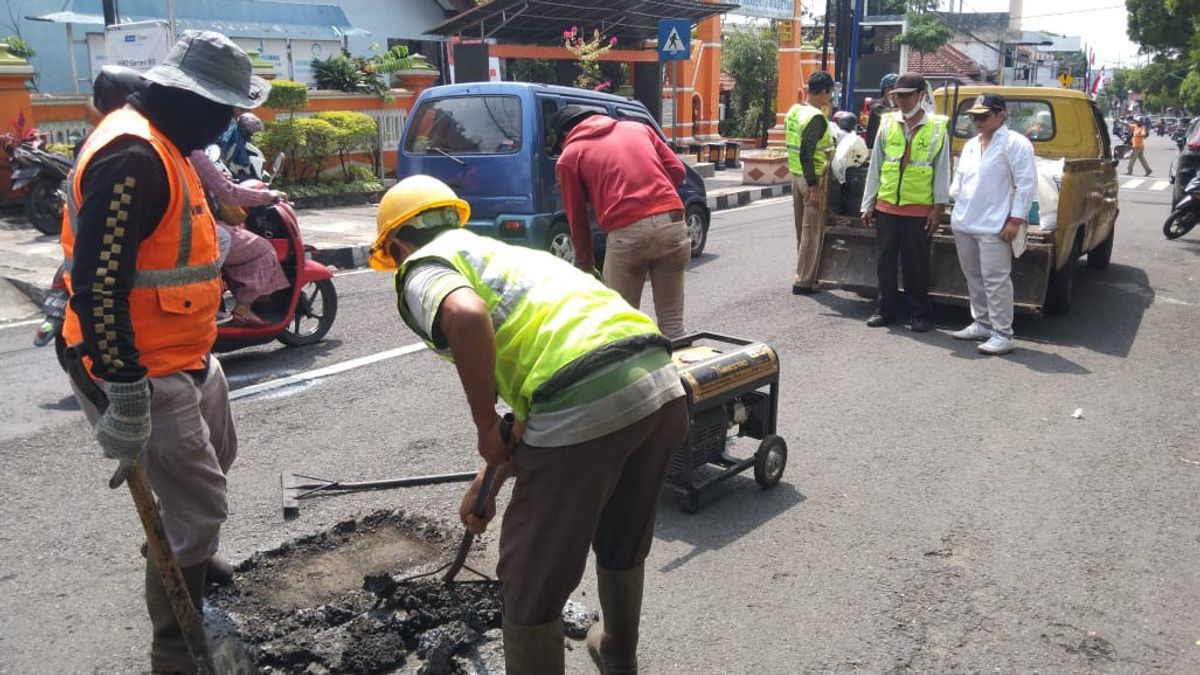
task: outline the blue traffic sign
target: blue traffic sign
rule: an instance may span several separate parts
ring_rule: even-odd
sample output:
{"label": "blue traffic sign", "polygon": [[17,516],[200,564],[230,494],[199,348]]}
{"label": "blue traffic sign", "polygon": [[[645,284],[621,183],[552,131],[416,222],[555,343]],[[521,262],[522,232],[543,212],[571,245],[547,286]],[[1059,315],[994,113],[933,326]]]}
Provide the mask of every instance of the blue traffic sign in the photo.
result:
{"label": "blue traffic sign", "polygon": [[658,50],[661,60],[685,60],[690,58],[691,22],[685,19],[660,19],[658,26]]}

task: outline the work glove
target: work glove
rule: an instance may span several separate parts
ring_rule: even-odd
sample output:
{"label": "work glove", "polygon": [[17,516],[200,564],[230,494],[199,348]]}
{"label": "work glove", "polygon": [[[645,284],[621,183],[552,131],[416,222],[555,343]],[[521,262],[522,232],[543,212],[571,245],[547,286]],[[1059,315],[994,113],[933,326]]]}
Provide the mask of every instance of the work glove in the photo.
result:
{"label": "work glove", "polygon": [[108,383],[107,388],[108,405],[96,426],[96,437],[106,457],[119,461],[123,469],[133,465],[141,455],[148,441],[151,431],[151,391],[148,379],[144,377],[132,383]]}

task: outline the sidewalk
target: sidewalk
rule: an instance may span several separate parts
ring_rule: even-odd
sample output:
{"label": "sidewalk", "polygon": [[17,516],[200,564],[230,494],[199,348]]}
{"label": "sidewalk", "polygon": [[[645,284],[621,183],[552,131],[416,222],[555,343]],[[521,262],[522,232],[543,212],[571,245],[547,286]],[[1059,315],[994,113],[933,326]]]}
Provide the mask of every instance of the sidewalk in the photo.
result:
{"label": "sidewalk", "polygon": [[[58,237],[42,235],[27,224],[20,208],[0,209],[0,323],[35,317],[62,258]],[[306,244],[317,248],[316,259],[340,269],[352,269],[366,266],[369,247],[375,237],[375,205],[364,205],[333,208],[297,210]],[[743,206],[757,200],[790,194],[790,183],[767,186],[747,186],[741,184],[741,171],[727,169],[705,179],[708,206],[713,212]]]}

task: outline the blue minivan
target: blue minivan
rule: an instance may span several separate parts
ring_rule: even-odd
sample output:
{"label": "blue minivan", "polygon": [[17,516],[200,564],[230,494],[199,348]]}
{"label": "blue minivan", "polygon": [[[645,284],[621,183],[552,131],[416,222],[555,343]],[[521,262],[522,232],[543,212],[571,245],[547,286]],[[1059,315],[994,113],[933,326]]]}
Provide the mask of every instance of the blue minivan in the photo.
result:
{"label": "blue minivan", "polygon": [[[653,127],[662,138],[662,131],[644,105],[635,100],[578,88],[515,82],[485,82],[431,87],[420,94],[407,121],[398,150],[396,172],[398,178],[422,173],[439,178],[471,205],[471,217],[466,226],[476,233],[550,252],[569,261],[574,261],[574,251],[555,173],[554,139],[551,124],[556,111],[569,104],[592,107],[614,118],[640,121]],[[689,166],[685,165],[687,178],[678,189],[684,205],[693,258],[701,254],[706,242],[710,218],[703,179]],[[593,222],[594,251],[602,256],[606,236]]]}

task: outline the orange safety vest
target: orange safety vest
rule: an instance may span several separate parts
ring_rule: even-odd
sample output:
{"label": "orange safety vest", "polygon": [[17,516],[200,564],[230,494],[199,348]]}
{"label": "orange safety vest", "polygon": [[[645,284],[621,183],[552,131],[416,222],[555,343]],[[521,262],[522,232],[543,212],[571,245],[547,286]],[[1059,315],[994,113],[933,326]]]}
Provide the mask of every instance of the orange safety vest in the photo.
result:
{"label": "orange safety vest", "polygon": [[[72,293],[71,269],[78,225],[78,206],[82,200],[82,176],[95,153],[120,136],[135,136],[148,142],[155,149],[165,169],[170,191],[166,212],[151,235],[140,243],[136,259],[136,272],[128,300],[136,350],[150,378],[203,367],[216,338],[215,317],[222,293],[217,261],[219,252],[214,220],[205,201],[203,187],[194,170],[172,143],[141,114],[128,107],[109,114],[92,132],[73,170],[64,212],[61,241],[67,265],[66,285]],[[118,252],[102,248],[94,292],[97,303],[94,317],[79,317],[69,304],[63,327],[64,340],[72,345],[82,341],[80,320],[94,320],[100,357],[106,364],[121,367],[116,349],[116,330],[109,307],[101,299],[101,292],[113,282],[106,274],[116,262],[103,262]],[[119,213],[103,224],[107,231],[118,234],[124,225]],[[121,185],[114,186],[114,203],[120,202]],[[103,246],[113,244],[112,237],[106,237]]]}

